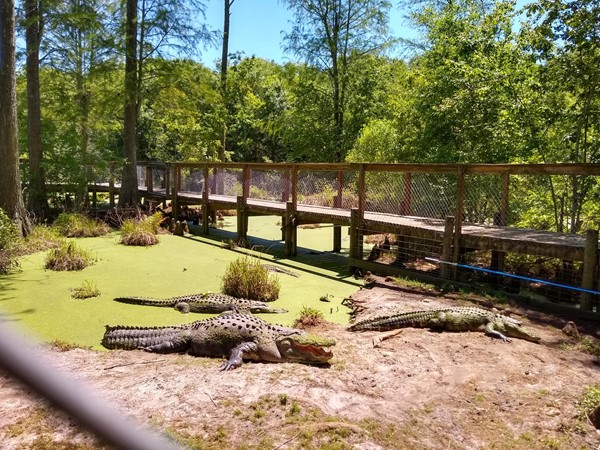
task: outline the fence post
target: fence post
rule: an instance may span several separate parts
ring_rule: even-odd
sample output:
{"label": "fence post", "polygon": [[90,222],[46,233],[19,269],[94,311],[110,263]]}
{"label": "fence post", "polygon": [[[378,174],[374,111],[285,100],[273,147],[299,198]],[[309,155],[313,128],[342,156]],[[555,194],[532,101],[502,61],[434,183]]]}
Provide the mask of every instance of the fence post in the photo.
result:
{"label": "fence post", "polygon": [[[342,202],[344,173],[342,170],[338,170],[337,177],[337,194],[334,198],[333,204],[334,208],[342,208]],[[341,252],[341,246],[342,239],[341,226],[333,224],[333,252],[337,253]]]}
{"label": "fence post", "polygon": [[179,215],[179,202],[178,198],[179,194],[179,191],[181,187],[181,168],[177,164],[173,164],[173,174],[172,199],[171,203],[172,207],[172,214],[174,219],[178,221]]}
{"label": "fence post", "polygon": [[464,201],[465,179],[465,169],[464,165],[459,165],[458,169],[457,190],[457,194],[455,212],[454,243],[452,262],[459,263],[460,245],[460,241],[462,230],[462,224],[464,213]]}
{"label": "fence post", "polygon": [[149,194],[153,192],[153,168],[152,168],[149,163],[146,167],[146,183],[147,193]]}
{"label": "fence post", "polygon": [[363,247],[363,241],[361,231],[362,226],[362,222],[358,208],[352,208],[350,216],[350,245],[349,254],[351,258],[362,259]]}
{"label": "fence post", "polygon": [[366,196],[365,173],[365,165],[361,163],[359,167],[358,190],[358,217],[362,226],[362,220],[364,219],[364,215],[366,204]]}
{"label": "fence post", "polygon": [[[282,193],[282,202],[288,202],[290,199],[290,169],[286,168],[283,172],[284,186]],[[285,214],[281,216],[281,221],[282,225],[281,229],[282,235],[281,240],[285,242],[285,228],[287,223]]]}
{"label": "fence post", "polygon": [[244,196],[237,196],[237,203],[236,207],[237,211],[237,234],[239,242],[247,239],[247,228],[248,220],[247,222],[246,200]]}
{"label": "fence post", "polygon": [[404,176],[404,198],[403,202],[401,206],[401,210],[400,215],[411,215],[412,191],[412,172],[406,172]]}
{"label": "fence post", "polygon": [[[594,279],[598,270],[598,230],[587,230],[584,254],[582,284],[582,288],[592,290],[594,289]],[[582,292],[580,299],[580,309],[590,311],[592,310],[592,293]]]}
{"label": "fence post", "polygon": [[[447,216],[445,219],[445,224],[442,248],[442,253],[441,257],[443,262],[452,262],[452,245],[454,238],[454,216]],[[441,277],[445,279],[455,279],[456,273],[455,266],[448,264],[441,264]]]}

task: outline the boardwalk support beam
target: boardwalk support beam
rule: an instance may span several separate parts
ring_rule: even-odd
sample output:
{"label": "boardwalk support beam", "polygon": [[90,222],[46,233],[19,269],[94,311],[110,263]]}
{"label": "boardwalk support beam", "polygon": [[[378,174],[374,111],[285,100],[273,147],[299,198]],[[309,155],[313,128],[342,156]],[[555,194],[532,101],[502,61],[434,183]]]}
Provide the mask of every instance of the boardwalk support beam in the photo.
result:
{"label": "boardwalk support beam", "polygon": [[296,213],[293,202],[289,201],[286,204],[286,219],[284,225],[285,234],[285,238],[286,256],[297,256],[297,228]]}

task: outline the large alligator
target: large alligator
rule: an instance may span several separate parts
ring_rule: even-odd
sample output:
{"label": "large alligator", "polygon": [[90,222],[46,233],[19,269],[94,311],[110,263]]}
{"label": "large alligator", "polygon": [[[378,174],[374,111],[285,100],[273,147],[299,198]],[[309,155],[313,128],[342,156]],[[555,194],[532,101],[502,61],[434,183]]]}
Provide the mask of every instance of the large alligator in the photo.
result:
{"label": "large alligator", "polygon": [[127,350],[142,349],[150,352],[163,353],[186,352],[191,355],[198,356],[218,357],[225,356],[229,359],[221,366],[221,370],[232,370],[241,366],[244,360],[271,362],[296,362],[310,364],[326,364],[334,356],[329,348],[335,344],[335,340],[308,334],[303,330],[271,324],[253,315],[238,313],[225,313],[218,316],[184,325],[160,327],[143,327],[107,326],[102,342],[103,346],[109,349],[122,349]]}
{"label": "large alligator", "polygon": [[164,299],[157,299],[138,297],[118,297],[113,300],[120,302],[138,305],[164,307],[172,307],[183,313],[198,313],[217,314],[229,311],[259,313],[286,313],[288,310],[274,308],[262,302],[252,300],[233,297],[225,294],[219,294],[209,293],[207,294],[194,294],[175,297]]}
{"label": "large alligator", "polygon": [[510,337],[536,342],[540,342],[540,337],[532,331],[522,327],[522,323],[512,318],[485,309],[474,307],[453,307],[449,308],[406,312],[366,319],[349,326],[349,331],[388,330],[407,327],[426,328],[455,332],[483,330],[487,335],[510,343]]}

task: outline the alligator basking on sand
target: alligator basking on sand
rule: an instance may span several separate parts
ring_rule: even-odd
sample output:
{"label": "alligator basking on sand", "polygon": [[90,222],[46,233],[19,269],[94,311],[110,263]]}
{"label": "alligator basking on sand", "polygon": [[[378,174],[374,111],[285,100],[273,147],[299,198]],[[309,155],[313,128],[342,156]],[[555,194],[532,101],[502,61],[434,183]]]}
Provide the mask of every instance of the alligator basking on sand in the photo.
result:
{"label": "alligator basking on sand", "polygon": [[458,332],[483,330],[486,335],[509,342],[511,337],[536,342],[540,342],[540,337],[533,332],[522,327],[522,323],[512,318],[485,309],[474,307],[450,307],[452,308],[415,311],[399,313],[386,316],[381,316],[363,320],[349,326],[349,331],[385,330],[389,330],[407,327],[426,328],[437,330]]}
{"label": "alligator basking on sand", "polygon": [[186,353],[196,356],[218,357],[225,356],[229,359],[221,366],[221,370],[232,370],[241,366],[243,360],[250,360],[268,362],[296,362],[310,364],[326,364],[333,356],[330,347],[336,344],[334,340],[308,334],[303,330],[271,324],[253,315],[238,313],[225,313],[218,316],[184,325],[160,327],[141,327],[107,326],[102,342],[103,346],[109,349],[133,350],[138,349],[159,353]]}
{"label": "alligator basking on sand", "polygon": [[183,313],[196,313],[217,314],[229,311],[259,313],[286,313],[288,310],[274,308],[262,302],[252,300],[233,297],[225,294],[217,294],[210,293],[206,294],[194,294],[163,299],[157,299],[138,297],[118,297],[113,300],[123,303],[148,306],[167,307],[172,307]]}

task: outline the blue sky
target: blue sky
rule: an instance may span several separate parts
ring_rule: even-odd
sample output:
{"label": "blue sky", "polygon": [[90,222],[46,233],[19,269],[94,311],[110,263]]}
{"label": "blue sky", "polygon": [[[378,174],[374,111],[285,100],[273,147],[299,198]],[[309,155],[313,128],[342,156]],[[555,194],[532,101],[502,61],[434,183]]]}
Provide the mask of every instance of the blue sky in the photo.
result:
{"label": "blue sky", "polygon": [[[230,36],[229,49],[230,53],[243,51],[248,57],[253,55],[280,63],[294,59],[291,55],[285,55],[282,49],[282,31],[290,31],[293,15],[286,8],[281,0],[235,0],[231,10]],[[206,20],[210,29],[221,31],[223,26],[223,0],[210,0],[207,5]],[[403,12],[393,6],[390,12],[390,27],[395,37],[407,37],[414,36],[414,32],[409,29],[403,16]],[[220,42],[216,48],[208,48],[202,51],[201,61],[210,68],[215,67],[215,60],[219,59],[221,55]]]}

